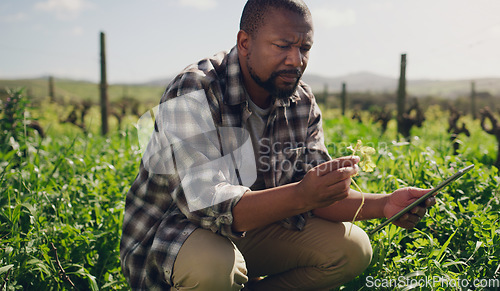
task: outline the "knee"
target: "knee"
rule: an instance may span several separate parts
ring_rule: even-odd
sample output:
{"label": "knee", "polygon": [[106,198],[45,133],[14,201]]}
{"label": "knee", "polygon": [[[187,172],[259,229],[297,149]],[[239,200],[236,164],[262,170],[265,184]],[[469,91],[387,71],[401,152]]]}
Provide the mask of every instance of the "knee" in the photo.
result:
{"label": "knee", "polygon": [[320,266],[321,272],[325,278],[325,282],[332,282],[329,284],[337,286],[348,282],[354,279],[358,276],[363,273],[365,269],[369,266],[372,256],[372,247],[368,236],[363,230],[355,225],[353,225],[351,233],[349,235],[350,223],[344,223],[345,231],[344,237],[336,240],[335,251],[331,252],[329,256],[325,256],[323,265]]}
{"label": "knee", "polygon": [[193,271],[191,275],[195,286],[199,288],[194,290],[240,290],[248,280],[246,274],[246,268],[242,265],[221,261],[220,260],[211,261],[210,264],[200,262],[193,265]]}
{"label": "knee", "polygon": [[347,248],[343,250],[346,258],[345,275],[351,280],[364,272],[364,271],[369,265],[371,261],[373,253],[369,237],[363,230],[355,225],[352,226],[352,230],[349,236],[349,230],[351,224],[346,223],[347,234],[346,232]]}
{"label": "knee", "polygon": [[182,249],[178,256],[174,265],[172,280],[175,289],[191,288],[194,290],[240,290],[247,281],[247,275],[246,264],[240,251],[227,239],[222,238],[215,244],[207,244],[207,241],[199,243],[196,248]]}

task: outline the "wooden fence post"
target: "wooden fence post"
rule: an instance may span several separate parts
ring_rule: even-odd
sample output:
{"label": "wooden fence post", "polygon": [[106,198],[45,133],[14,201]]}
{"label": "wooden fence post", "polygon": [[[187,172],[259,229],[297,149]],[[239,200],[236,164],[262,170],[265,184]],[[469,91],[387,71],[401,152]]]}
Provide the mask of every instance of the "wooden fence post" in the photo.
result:
{"label": "wooden fence post", "polygon": [[341,99],[341,104],[342,116],[345,116],[346,109],[347,103],[347,99],[346,84],[344,81],[342,84],[342,89],[340,97]]}
{"label": "wooden fence post", "polygon": [[324,104],[325,108],[328,108],[328,84],[326,83],[325,82],[324,87],[322,99],[322,103]]}
{"label": "wooden fence post", "polygon": [[403,116],[405,112],[406,92],[406,54],[401,54],[400,76],[399,81],[398,91],[397,98],[397,116],[398,128],[398,132],[402,134],[403,131],[402,126],[403,120]]}
{"label": "wooden fence post", "polygon": [[105,36],[104,32],[100,32],[100,57],[101,71],[100,94],[101,112],[102,128],[102,135],[106,135],[109,131],[108,122],[108,113],[109,111],[108,106],[109,106],[107,90],[106,62],[105,43]]}
{"label": "wooden fence post", "polygon": [[476,109],[476,98],[475,83],[473,80],[471,83],[471,96],[470,94],[471,100],[471,114],[473,119],[475,119],[477,118]]}
{"label": "wooden fence post", "polygon": [[56,103],[55,102],[55,91],[54,80],[53,76],[49,76],[49,92],[50,102]]}

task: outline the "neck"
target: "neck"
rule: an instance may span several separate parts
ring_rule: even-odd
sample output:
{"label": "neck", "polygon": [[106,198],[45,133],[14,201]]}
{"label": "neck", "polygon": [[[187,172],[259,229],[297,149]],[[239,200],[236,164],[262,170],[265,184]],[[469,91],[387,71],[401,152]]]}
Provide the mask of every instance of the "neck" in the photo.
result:
{"label": "neck", "polygon": [[271,97],[268,92],[267,94],[267,97],[261,98],[258,97],[263,96],[265,95],[256,95],[258,96],[252,95],[249,91],[249,95],[253,103],[259,107],[263,109],[265,109],[271,106],[271,101],[272,101]]}
{"label": "neck", "polygon": [[247,67],[240,66],[242,74],[243,83],[247,92],[249,95],[253,103],[263,109],[267,108],[271,105],[272,97],[270,93],[255,82],[246,68]]}

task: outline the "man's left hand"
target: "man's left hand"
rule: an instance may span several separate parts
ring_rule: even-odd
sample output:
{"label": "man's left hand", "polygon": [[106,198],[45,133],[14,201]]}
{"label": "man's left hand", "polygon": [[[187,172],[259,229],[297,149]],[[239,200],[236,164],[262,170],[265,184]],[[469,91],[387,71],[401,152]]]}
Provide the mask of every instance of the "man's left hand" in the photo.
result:
{"label": "man's left hand", "polygon": [[[388,219],[394,215],[416,200],[431,190],[429,189],[422,189],[409,187],[396,190],[390,195],[384,208],[384,214]],[[419,205],[412,209],[407,213],[394,222],[395,225],[408,229],[413,228],[422,218],[425,214],[427,208],[435,204],[436,202],[434,197],[430,197],[421,205]]]}

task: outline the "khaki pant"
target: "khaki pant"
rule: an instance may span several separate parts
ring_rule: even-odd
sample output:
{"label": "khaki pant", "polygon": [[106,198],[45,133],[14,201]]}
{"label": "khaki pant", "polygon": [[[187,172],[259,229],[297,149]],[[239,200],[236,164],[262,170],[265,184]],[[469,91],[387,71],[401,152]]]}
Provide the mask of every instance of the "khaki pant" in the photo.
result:
{"label": "khaki pant", "polygon": [[233,241],[203,229],[196,230],[187,240],[181,248],[174,265],[172,279],[175,290],[241,290],[251,277],[268,276],[252,285],[251,290],[329,290],[353,279],[364,271],[371,261],[372,250],[368,236],[358,226],[353,226],[350,236],[348,234],[351,223],[334,223],[318,218],[309,218],[303,231],[287,230],[277,223],[247,233],[246,237]]}

